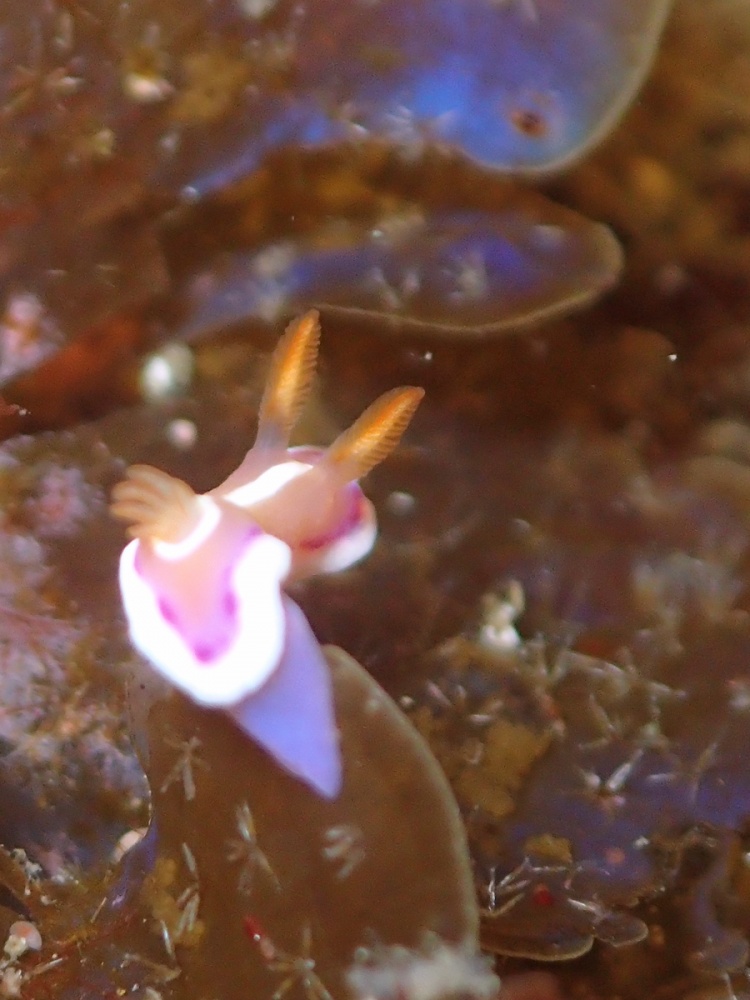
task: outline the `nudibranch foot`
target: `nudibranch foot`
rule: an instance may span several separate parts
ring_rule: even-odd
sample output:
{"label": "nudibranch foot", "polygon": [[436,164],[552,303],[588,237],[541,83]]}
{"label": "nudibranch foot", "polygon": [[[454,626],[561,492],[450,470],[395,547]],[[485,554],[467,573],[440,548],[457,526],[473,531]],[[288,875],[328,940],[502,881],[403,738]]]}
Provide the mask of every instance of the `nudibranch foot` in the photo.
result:
{"label": "nudibranch foot", "polygon": [[236,724],[267,751],[281,766],[326,798],[333,799],[338,796],[344,780],[339,741],[339,733],[335,718],[332,683],[328,664],[303,613],[297,605],[285,597],[284,606],[286,628],[284,649],[278,667],[261,689],[226,710]]}

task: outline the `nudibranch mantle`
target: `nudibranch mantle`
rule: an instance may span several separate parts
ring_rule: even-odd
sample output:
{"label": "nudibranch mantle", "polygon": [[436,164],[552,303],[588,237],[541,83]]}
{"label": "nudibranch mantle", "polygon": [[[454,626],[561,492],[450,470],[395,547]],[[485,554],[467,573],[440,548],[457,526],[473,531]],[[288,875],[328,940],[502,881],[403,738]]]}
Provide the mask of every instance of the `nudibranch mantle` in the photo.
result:
{"label": "nudibranch mantle", "polygon": [[224,709],[239,727],[260,744],[286,769],[326,797],[336,797],[343,779],[331,681],[323,654],[301,610],[282,591],[287,580],[344,569],[367,555],[377,535],[375,512],[357,482],[396,447],[424,393],[421,389],[406,386],[383,395],[328,448],[289,447],[289,437],[312,385],[319,340],[318,313],[310,312],[291,324],[274,351],[268,383],[260,406],[257,440],[236,471],[210,493],[197,496],[187,484],[147,465],[133,465],[113,491],[112,515],[127,522],[132,540],[121,553],[119,581],[132,642],[157,670],[198,704]]}
{"label": "nudibranch mantle", "polygon": [[[291,549],[280,540],[263,532],[251,519],[228,503],[221,503],[204,496],[197,498],[206,511],[194,531],[179,543],[159,541],[147,545],[135,538],[123,551],[120,562],[120,586],[133,644],[173,683],[200,704],[224,706],[238,701],[263,684],[276,667],[282,652],[284,631],[281,586],[291,567]],[[248,650],[247,633],[253,632],[253,647]]]}
{"label": "nudibranch mantle", "polygon": [[[262,472],[253,480],[227,489],[224,483],[209,495],[220,497],[239,506],[258,517],[269,531],[276,531],[292,545],[293,557],[292,576],[297,579],[321,573],[339,572],[360,561],[371,551],[377,536],[377,526],[374,508],[356,481],[331,489],[324,475],[317,485],[312,477],[302,478],[325,459],[326,449],[301,446],[287,449],[279,461]],[[316,532],[311,518],[307,532],[299,530],[299,521],[286,510],[298,501],[292,483],[301,479],[295,490],[309,503],[312,498],[318,510],[326,512]],[[296,535],[292,526],[296,523],[298,527]]]}

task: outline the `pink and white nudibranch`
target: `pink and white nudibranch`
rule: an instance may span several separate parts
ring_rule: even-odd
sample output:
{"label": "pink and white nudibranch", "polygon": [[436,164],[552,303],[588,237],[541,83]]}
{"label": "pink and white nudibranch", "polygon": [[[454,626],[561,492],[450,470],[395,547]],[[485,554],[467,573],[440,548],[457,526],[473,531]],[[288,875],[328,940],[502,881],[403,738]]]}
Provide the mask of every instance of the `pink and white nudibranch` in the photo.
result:
{"label": "pink and white nudibranch", "polygon": [[132,540],[121,555],[119,581],[132,642],[157,670],[198,704],[225,710],[246,733],[262,745],[281,765],[328,798],[337,796],[343,780],[330,676],[324,656],[304,616],[282,589],[286,581],[343,569],[367,555],[376,539],[375,509],[362,492],[357,481],[389,454],[399,441],[423,395],[421,388],[405,387],[384,394],[328,448],[289,448],[290,433],[307,399],[314,374],[319,341],[318,313],[310,312],[291,324],[274,351],[269,379],[260,407],[257,440],[239,467],[221,485],[204,495],[197,495],[187,484],[147,465],[133,465],[112,492],[111,514],[128,523]]}

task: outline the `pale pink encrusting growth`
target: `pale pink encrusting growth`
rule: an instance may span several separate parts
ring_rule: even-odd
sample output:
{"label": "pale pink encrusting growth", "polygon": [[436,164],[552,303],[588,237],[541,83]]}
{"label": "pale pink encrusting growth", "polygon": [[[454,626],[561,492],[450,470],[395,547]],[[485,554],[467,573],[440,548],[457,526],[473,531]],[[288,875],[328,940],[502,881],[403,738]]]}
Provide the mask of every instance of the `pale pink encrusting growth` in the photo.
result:
{"label": "pale pink encrusting growth", "polygon": [[6,300],[0,318],[0,382],[6,382],[37,364],[52,352],[61,339],[61,334],[43,303],[34,293],[17,291],[10,294]]}
{"label": "pale pink encrusting growth", "polygon": [[97,488],[86,482],[80,470],[74,466],[50,465],[37,480],[34,496],[30,497],[23,506],[32,520],[36,536],[44,538],[58,538],[73,535],[81,522],[102,499]]}
{"label": "pale pink encrusting growth", "polygon": [[139,651],[171,682],[199,704],[223,708],[244,731],[271,753],[278,763],[327,798],[338,796],[343,773],[330,677],[324,656],[300,609],[281,590],[288,578],[341,570],[367,555],[376,538],[375,512],[356,482],[395,447],[424,393],[410,386],[384,395],[328,448],[289,448],[289,435],[306,399],[314,371],[319,335],[317,314],[309,313],[290,326],[274,354],[269,382],[261,404],[257,441],[236,471],[208,495],[196,495],[187,484],[149,466],[133,465],[113,491],[112,514],[128,523],[132,541],[121,553],[120,586],[132,641]]}

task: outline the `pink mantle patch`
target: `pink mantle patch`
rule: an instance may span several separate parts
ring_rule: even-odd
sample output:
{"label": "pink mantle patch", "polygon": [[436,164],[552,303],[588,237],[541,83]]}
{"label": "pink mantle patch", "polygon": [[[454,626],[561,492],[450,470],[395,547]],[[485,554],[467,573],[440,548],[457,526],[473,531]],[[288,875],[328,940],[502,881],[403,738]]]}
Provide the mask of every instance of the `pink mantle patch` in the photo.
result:
{"label": "pink mantle patch", "polygon": [[283,651],[285,626],[281,589],[291,566],[291,551],[284,542],[262,531],[244,510],[220,500],[209,500],[206,507],[206,520],[191,539],[173,546],[145,541],[132,541],[123,552],[120,565],[120,585],[131,638],[137,649],[168,679],[198,703],[229,707],[260,688],[277,667]]}

